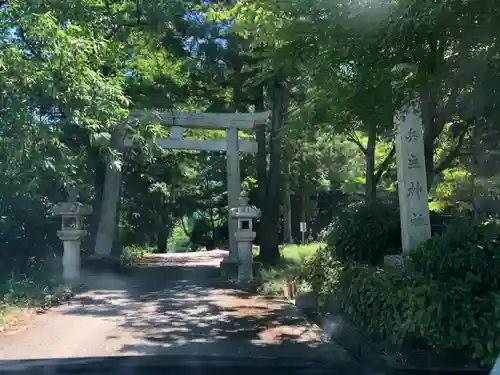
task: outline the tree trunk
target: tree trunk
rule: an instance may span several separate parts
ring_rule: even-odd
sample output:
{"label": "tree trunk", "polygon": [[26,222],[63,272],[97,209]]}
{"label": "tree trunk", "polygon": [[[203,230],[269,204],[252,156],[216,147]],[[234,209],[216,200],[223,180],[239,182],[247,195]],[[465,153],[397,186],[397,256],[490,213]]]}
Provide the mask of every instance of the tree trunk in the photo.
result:
{"label": "tree trunk", "polygon": [[161,211],[157,214],[155,222],[156,242],[156,253],[167,253],[167,242],[168,238],[166,225],[165,214],[165,200],[163,195],[159,195],[162,193],[158,193],[157,200],[158,205]]}
{"label": "tree trunk", "polygon": [[432,187],[434,178],[434,147],[433,143],[424,143],[425,163],[426,174],[428,191],[430,191]]}
{"label": "tree trunk", "polygon": [[98,148],[96,147],[92,147],[91,151],[91,158],[93,163],[95,163],[94,187],[95,191],[95,195],[92,204],[93,209],[90,222],[89,235],[85,240],[86,245],[85,249],[92,252],[96,244],[96,239],[101,209],[104,184],[105,178],[106,164]]}
{"label": "tree trunk", "polygon": [[168,239],[166,235],[165,231],[162,231],[158,233],[158,235],[157,242],[158,240],[157,247],[157,253],[161,253],[162,254],[167,253],[167,243]]}
{"label": "tree trunk", "polygon": [[284,242],[289,244],[293,243],[292,226],[292,214],[291,199],[290,176],[290,168],[291,167],[287,166],[288,172],[284,180],[283,199],[283,210],[284,232]]}
{"label": "tree trunk", "polygon": [[[257,204],[263,213],[267,202],[267,150],[266,129],[266,125],[261,125],[256,128],[257,151],[256,160],[256,165],[258,185],[258,200]],[[263,86],[257,88],[254,101],[255,112],[261,112],[265,110]],[[257,228],[257,242],[260,246],[265,240],[266,217],[262,215],[260,220],[260,224]]]}
{"label": "tree trunk", "polygon": [[275,264],[280,260],[279,245],[280,194],[281,172],[281,157],[280,136],[285,108],[286,98],[286,90],[281,79],[277,76],[273,79],[272,86],[273,100],[271,133],[270,148],[270,164],[267,182],[267,203],[263,208],[262,214],[264,219],[262,227],[263,236],[260,251],[260,258],[263,263],[270,264]]}
{"label": "tree trunk", "polygon": [[[307,186],[305,181],[304,180],[303,186],[301,190],[301,219],[300,217],[301,222],[305,222],[307,226],[308,218],[308,209],[307,211],[309,197],[308,196],[308,191]],[[303,236],[301,231],[301,236],[307,237],[305,232]]]}
{"label": "tree trunk", "polygon": [[157,232],[157,252],[160,253],[167,253],[168,230],[165,220],[164,215],[162,214],[160,215],[159,216],[159,220]]}
{"label": "tree trunk", "polygon": [[472,193],[471,196],[471,201],[473,209],[474,219],[479,222],[486,218],[483,207],[481,203],[481,192],[478,188],[476,178],[478,173],[479,165],[479,160],[481,152],[479,139],[477,129],[477,123],[472,128],[471,135],[471,139],[472,147],[469,165],[470,181]]}
{"label": "tree trunk", "polygon": [[209,217],[211,227],[212,237],[212,241],[211,245],[207,244],[207,250],[209,250],[216,248],[217,242],[217,234],[215,222],[215,215],[213,207],[213,203],[211,198],[209,198],[209,211],[210,219]]}
{"label": "tree trunk", "polygon": [[376,199],[377,189],[376,191],[377,182],[375,174],[375,158],[376,138],[377,134],[376,127],[372,125],[369,129],[368,140],[366,150],[366,174],[365,197],[366,204],[373,203]]}
{"label": "tree trunk", "polygon": [[[256,163],[258,186],[258,204],[261,209],[266,205],[267,197],[267,160],[266,129],[265,125],[261,125],[256,128],[256,140],[258,145],[256,159]],[[261,85],[258,90],[254,100],[255,112],[264,112],[264,99],[263,88]]]}
{"label": "tree trunk", "polygon": [[[193,240],[192,235],[189,231],[184,221],[184,217],[183,217],[180,219],[181,227],[182,228],[184,233],[188,238],[191,243],[193,243]],[[188,218],[187,218],[188,220],[190,219]]]}

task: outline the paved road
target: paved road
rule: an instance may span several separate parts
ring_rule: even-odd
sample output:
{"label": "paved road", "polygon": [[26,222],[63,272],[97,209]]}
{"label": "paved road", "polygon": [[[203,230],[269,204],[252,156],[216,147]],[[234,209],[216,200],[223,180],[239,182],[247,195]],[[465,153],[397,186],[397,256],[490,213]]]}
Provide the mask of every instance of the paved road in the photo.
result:
{"label": "paved road", "polygon": [[85,275],[86,292],[79,294],[68,303],[28,320],[20,330],[0,334],[0,360],[161,354],[247,356],[290,356],[323,357],[333,360],[344,360],[346,355],[342,350],[324,341],[318,328],[309,324],[296,312],[295,308],[280,300],[250,295],[238,290],[224,288],[218,280],[218,266],[224,251],[207,251],[207,252],[150,256],[131,276],[118,276],[110,274]]}

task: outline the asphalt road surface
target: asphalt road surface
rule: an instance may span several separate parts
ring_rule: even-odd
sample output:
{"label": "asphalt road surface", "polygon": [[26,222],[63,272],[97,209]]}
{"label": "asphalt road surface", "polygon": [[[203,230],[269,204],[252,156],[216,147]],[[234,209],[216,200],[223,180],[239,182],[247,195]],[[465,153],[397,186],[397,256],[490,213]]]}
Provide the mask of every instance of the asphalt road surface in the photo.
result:
{"label": "asphalt road surface", "polygon": [[260,356],[319,357],[334,361],[346,361],[347,355],[342,349],[326,341],[319,328],[309,323],[290,305],[282,300],[248,294],[240,290],[224,287],[218,279],[218,265],[225,252],[217,250],[194,253],[152,255],[144,260],[143,264],[130,275],[120,276],[109,273],[84,274],[84,280],[87,290],[77,295],[69,302],[39,315],[34,315],[24,320],[13,329],[0,333],[0,360],[5,360],[164,354],[181,355]]}

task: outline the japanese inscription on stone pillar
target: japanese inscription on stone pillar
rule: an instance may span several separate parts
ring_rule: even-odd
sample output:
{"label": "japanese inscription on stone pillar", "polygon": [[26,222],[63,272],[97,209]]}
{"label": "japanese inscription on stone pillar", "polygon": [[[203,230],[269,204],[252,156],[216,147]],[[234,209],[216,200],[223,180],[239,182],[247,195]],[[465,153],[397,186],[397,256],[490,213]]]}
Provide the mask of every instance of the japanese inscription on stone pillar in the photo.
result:
{"label": "japanese inscription on stone pillar", "polygon": [[396,149],[398,184],[403,252],[406,253],[419,245],[431,236],[429,215],[427,186],[425,166],[422,123],[421,118],[414,105],[403,108],[395,117],[395,122],[397,126],[396,141]]}

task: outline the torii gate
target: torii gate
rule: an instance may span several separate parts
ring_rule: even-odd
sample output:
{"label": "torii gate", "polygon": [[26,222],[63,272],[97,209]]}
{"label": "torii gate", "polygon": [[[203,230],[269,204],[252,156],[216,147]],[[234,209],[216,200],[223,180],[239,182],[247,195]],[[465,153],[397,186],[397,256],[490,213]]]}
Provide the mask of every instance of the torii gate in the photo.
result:
{"label": "torii gate", "polygon": [[[219,113],[200,113],[135,110],[130,112],[129,119],[138,120],[155,120],[157,123],[171,127],[171,134],[169,138],[156,140],[156,144],[162,148],[213,151],[225,151],[227,156],[227,170],[228,204],[229,209],[237,206],[241,188],[239,152],[257,153],[257,143],[251,140],[238,138],[238,130],[252,130],[257,126],[265,124],[270,115],[270,111],[255,113],[237,113],[233,114]],[[119,198],[122,172],[107,165],[102,200],[102,206],[98,227],[94,252],[97,256],[106,257],[110,256],[113,243],[116,236],[117,205]],[[226,130],[226,139],[214,140],[189,140],[183,138],[183,128],[222,129]],[[229,264],[237,262],[237,252],[234,234],[237,228],[235,219],[229,217],[229,226],[230,256],[223,262]],[[118,143],[121,149],[132,146],[134,142],[122,134]]]}

